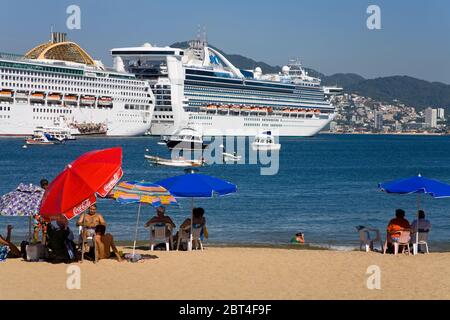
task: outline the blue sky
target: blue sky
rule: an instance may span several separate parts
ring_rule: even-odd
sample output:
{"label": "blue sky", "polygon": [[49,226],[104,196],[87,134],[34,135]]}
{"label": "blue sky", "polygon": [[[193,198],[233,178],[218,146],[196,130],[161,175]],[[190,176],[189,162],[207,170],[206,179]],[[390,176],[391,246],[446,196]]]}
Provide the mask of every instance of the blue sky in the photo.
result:
{"label": "blue sky", "polygon": [[[160,45],[167,45],[196,37],[198,24],[207,27],[208,41],[228,53],[237,53],[271,64],[284,65],[290,58],[299,57],[305,65],[327,74],[353,72],[368,78],[393,75],[408,75],[431,81],[450,83],[450,1],[442,0],[417,1],[387,0],[277,0],[232,0],[222,1],[200,0],[185,1],[177,0],[130,0],[126,1],[110,0],[84,1],[77,0],[41,1],[3,0],[0,15],[0,51],[22,53],[49,38],[50,27],[53,23],[55,31],[67,32],[70,39],[76,41],[94,57],[111,66],[109,48],[140,45],[145,42]],[[75,4],[81,7],[81,30],[66,30],[66,7]],[[366,26],[367,15],[366,10],[371,3],[381,7],[381,30],[368,30]]]}

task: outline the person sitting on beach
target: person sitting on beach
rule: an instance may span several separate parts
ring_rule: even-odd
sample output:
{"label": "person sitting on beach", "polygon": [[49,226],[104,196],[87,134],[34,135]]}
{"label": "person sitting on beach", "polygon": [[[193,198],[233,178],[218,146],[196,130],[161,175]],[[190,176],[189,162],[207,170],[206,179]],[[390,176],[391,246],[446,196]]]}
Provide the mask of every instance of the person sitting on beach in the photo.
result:
{"label": "person sitting on beach", "polygon": [[58,263],[59,262],[68,262],[76,260],[74,238],[73,234],[68,225],[68,220],[63,216],[59,216],[56,220],[56,226],[52,224],[49,224],[47,230],[47,245],[51,252],[49,259],[52,262]]}
{"label": "person sitting on beach", "polygon": [[95,229],[95,236],[97,260],[108,259],[115,256],[115,257],[120,263],[122,260],[120,254],[115,245],[113,237],[110,233],[105,233],[106,229],[105,225],[97,225]]}
{"label": "person sitting on beach", "polygon": [[106,226],[106,222],[101,214],[97,212],[97,204],[92,204],[94,205],[90,206],[87,214],[82,214],[75,225],[79,226],[77,227],[82,226],[85,232],[85,236],[89,237],[90,236],[94,236],[95,234],[95,227],[98,225],[102,225]]}
{"label": "person sitting on beach", "polygon": [[387,227],[387,239],[389,243],[394,243],[399,241],[399,238],[401,234],[400,231],[411,231],[410,223],[409,222],[405,217],[405,211],[401,209],[397,209],[395,213],[396,217],[390,221]]}
{"label": "person sitting on beach", "polygon": [[22,257],[21,251],[11,242],[11,238],[13,226],[8,224],[7,229],[7,234],[4,238],[1,234],[0,237],[0,246],[5,246],[9,247],[9,251],[7,255],[8,258],[18,258]]}
{"label": "person sitting on beach", "polygon": [[[206,225],[206,220],[204,216],[205,212],[206,211],[202,208],[194,208],[192,212],[193,219],[192,223],[194,227],[205,227]],[[185,221],[181,224],[180,229],[182,229],[188,232],[189,232],[191,225],[191,219],[190,217],[185,219]]]}
{"label": "person sitting on beach", "polygon": [[[417,219],[412,222],[411,227],[411,234],[412,232],[410,243],[415,243],[416,241],[416,234],[418,231],[419,242],[421,238],[420,234],[428,234],[431,229],[431,224],[429,220],[425,219],[425,212],[422,210],[418,210],[418,221]],[[420,250],[420,244],[419,246],[419,252]]]}
{"label": "person sitting on beach", "polygon": [[175,228],[176,226],[175,224],[169,216],[165,215],[165,207],[163,206],[159,206],[156,210],[156,216],[152,217],[150,220],[145,223],[145,227],[147,228],[148,227],[152,224],[157,224],[161,223],[168,224],[171,226],[171,229]]}
{"label": "person sitting on beach", "polygon": [[303,244],[305,243],[304,234],[301,232],[297,232],[299,233],[296,233],[295,238],[294,236],[291,240],[291,243]]}

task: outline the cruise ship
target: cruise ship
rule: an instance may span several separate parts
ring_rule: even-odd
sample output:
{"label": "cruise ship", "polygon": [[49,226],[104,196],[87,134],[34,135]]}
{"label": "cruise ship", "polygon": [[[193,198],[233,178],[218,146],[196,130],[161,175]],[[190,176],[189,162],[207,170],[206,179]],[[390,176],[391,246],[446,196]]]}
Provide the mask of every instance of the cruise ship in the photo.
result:
{"label": "cruise ship", "polygon": [[138,78],[150,81],[155,98],[155,110],[150,131],[151,135],[169,135],[183,127],[194,128],[206,136],[224,135],[229,136],[254,136],[264,131],[271,131],[278,136],[314,136],[335,117],[333,105],[326,99],[320,79],[309,76],[298,62],[283,67],[279,74],[266,74],[258,67],[253,70],[243,70],[236,67],[219,51],[209,46],[206,41],[198,39],[189,42],[189,48],[185,49],[153,46],[147,43],[139,47],[119,48],[111,50],[116,71],[134,73]]}
{"label": "cruise ship", "polygon": [[78,44],[66,40],[66,34],[53,32],[50,40],[33,48],[23,56],[10,54],[0,54],[0,136],[14,136],[31,135],[37,127],[45,127],[58,126],[71,129],[72,134],[105,134],[109,136],[131,136],[142,135],[150,129],[154,108],[154,97],[148,82],[139,79],[133,74],[108,69],[99,61],[93,60]]}

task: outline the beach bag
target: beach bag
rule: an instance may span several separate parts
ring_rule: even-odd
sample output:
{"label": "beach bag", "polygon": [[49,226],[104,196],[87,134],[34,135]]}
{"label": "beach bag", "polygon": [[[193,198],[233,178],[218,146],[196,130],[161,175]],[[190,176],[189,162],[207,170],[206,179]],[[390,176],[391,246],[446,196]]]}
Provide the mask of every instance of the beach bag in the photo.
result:
{"label": "beach bag", "polygon": [[45,247],[43,244],[39,243],[40,244],[30,244],[26,246],[26,261],[34,261],[34,262],[47,258],[47,252]]}
{"label": "beach bag", "polygon": [[0,246],[0,262],[2,262],[6,260],[7,258],[7,256],[10,250],[9,246]]}

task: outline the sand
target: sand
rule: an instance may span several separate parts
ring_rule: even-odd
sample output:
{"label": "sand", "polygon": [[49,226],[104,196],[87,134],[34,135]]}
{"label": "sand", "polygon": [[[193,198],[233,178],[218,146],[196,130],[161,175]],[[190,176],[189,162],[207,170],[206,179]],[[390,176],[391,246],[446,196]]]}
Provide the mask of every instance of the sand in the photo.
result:
{"label": "sand", "polygon": [[[87,261],[70,265],[26,262],[19,259],[10,259],[0,264],[2,279],[0,283],[0,300],[7,299],[269,299],[450,299],[450,253],[436,253],[414,256],[400,255],[396,256],[352,251],[304,250],[269,248],[207,248],[203,251],[186,252],[138,251],[150,257],[141,263],[118,262],[114,260],[103,260],[96,264]],[[381,271],[381,289],[368,290],[366,269],[372,265],[378,266]],[[68,266],[80,266],[80,289],[67,289]],[[123,251],[130,252],[126,247]]]}

